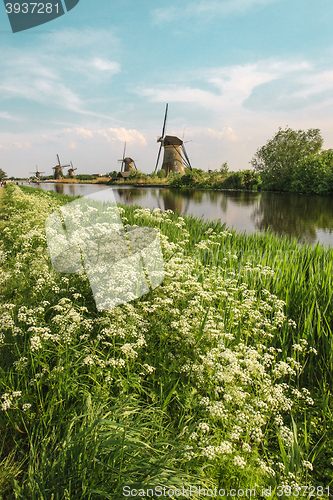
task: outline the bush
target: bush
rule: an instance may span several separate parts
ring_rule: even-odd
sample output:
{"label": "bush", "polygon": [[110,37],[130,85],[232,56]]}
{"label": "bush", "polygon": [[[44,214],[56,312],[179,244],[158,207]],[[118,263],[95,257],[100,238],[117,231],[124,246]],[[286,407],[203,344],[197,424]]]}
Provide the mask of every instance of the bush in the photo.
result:
{"label": "bush", "polygon": [[92,175],[86,174],[78,174],[80,175],[76,175],[76,179],[81,180],[93,180],[96,178]]}
{"label": "bush", "polygon": [[131,170],[128,178],[131,179],[140,179],[142,176],[143,175],[141,171],[137,170],[132,170],[132,172]]}
{"label": "bush", "polygon": [[221,187],[225,189],[240,189],[251,190],[255,187],[256,191],[261,184],[261,180],[260,175],[251,170],[245,170],[243,171],[233,172],[221,183]]}
{"label": "bush", "polygon": [[164,169],[160,169],[157,173],[157,177],[160,179],[164,178],[166,177],[166,173]]}
{"label": "bush", "polygon": [[182,178],[182,176],[178,174],[177,176],[176,174],[170,182],[169,185],[171,188],[179,188],[183,187]]}

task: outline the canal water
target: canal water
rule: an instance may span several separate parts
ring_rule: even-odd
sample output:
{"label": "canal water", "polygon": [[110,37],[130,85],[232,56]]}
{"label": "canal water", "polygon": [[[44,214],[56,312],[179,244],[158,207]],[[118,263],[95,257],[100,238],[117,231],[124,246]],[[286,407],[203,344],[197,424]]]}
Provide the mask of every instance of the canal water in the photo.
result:
{"label": "canal water", "polygon": [[269,228],[278,235],[287,235],[299,238],[300,243],[307,243],[313,245],[318,242],[324,245],[333,245],[333,198],[328,196],[305,195],[285,193],[228,191],[224,192],[210,191],[204,191],[182,192],[165,188],[138,188],[129,186],[119,187],[94,184],[72,184],[46,183],[34,184],[29,185],[42,189],[75,196],[79,195],[83,196],[107,189],[113,189],[116,201],[125,205],[131,205],[135,204],[152,209],[157,208],[164,210],[169,209],[204,219],[219,220],[226,223],[227,227],[248,233],[263,232]]}

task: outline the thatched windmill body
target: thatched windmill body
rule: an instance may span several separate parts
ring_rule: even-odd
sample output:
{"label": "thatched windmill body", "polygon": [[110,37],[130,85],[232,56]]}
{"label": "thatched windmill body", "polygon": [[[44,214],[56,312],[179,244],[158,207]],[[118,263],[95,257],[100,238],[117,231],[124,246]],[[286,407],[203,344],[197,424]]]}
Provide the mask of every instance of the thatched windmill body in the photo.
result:
{"label": "thatched windmill body", "polygon": [[39,179],[41,178],[41,174],[46,173],[44,172],[40,172],[38,169],[38,165],[36,165],[36,172],[28,172],[31,173],[35,174],[35,176],[38,180]]}
{"label": "thatched windmill body", "polygon": [[62,169],[68,167],[72,166],[70,165],[61,165],[60,159],[58,154],[56,155],[57,157],[58,163],[57,165],[53,167],[54,173],[54,178],[55,180],[59,179],[63,177],[63,174]]}
{"label": "thatched windmill body", "polygon": [[158,153],[155,169],[156,173],[160,157],[162,146],[164,150],[163,160],[161,168],[165,171],[167,177],[170,172],[177,173],[184,175],[185,173],[185,167],[192,169],[184,144],[183,140],[182,140],[175,136],[165,135],[166,128],[166,124],[168,109],[168,105],[167,103],[161,136],[156,139],[160,143],[160,147]]}
{"label": "thatched windmill body", "polygon": [[125,157],[126,145],[126,141],[124,145],[123,158],[117,161],[122,163],[121,164],[121,168],[120,175],[125,178],[129,176],[131,171],[136,170],[137,170],[136,163],[135,165],[135,160],[129,157]]}

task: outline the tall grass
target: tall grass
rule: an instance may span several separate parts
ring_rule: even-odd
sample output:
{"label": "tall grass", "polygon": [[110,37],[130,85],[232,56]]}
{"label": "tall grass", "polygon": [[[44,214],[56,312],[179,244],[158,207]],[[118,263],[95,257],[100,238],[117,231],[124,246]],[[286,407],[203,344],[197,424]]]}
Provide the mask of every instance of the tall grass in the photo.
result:
{"label": "tall grass", "polygon": [[298,247],[295,241],[275,238],[272,234],[246,236],[228,230],[220,223],[132,207],[120,207],[123,224],[157,227],[160,232],[167,275],[162,285],[141,298],[108,311],[98,312],[85,275],[63,275],[52,270],[46,247],[44,225],[47,215],[71,199],[41,191],[7,186],[1,214],[2,236],[0,283],[2,302],[0,313],[0,402],[0,435],[3,440],[0,459],[6,465],[0,472],[3,494],[10,498],[121,498],[124,484],[142,487],[162,484],[171,486],[196,484],[226,487],[256,487],[309,482],[328,485],[333,473],[331,447],[333,434],[330,321],[331,267],[331,252],[320,247]]}

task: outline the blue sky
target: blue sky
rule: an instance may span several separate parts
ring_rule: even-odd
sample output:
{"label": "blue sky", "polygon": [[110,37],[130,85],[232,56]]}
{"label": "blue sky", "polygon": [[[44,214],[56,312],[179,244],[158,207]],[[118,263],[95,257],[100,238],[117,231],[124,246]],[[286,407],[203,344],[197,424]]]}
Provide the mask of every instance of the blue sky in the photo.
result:
{"label": "blue sky", "polygon": [[36,167],[50,175],[58,153],[63,163],[72,161],[78,173],[104,173],[118,169],[125,140],[127,144],[127,154],[136,160],[138,168],[147,173],[153,171],[158,149],[156,139],[161,132],[166,101],[169,105],[167,133],[183,137],[184,129],[187,151],[193,167],[218,169],[226,160],[231,170],[247,169],[254,152],[276,133],[279,126],[299,129],[320,128],[324,139],[324,149],[333,148],[333,3],[328,0],[198,0],[161,2],[150,0],[113,2],[109,0],[81,0],[76,7],[60,18],[36,28],[12,34],[3,3],[0,8],[0,167],[10,175],[26,176]]}

